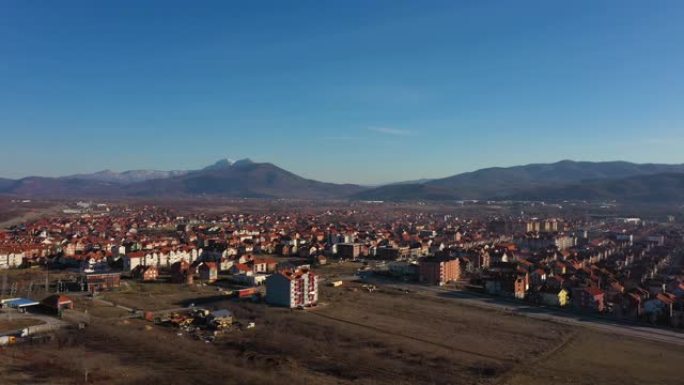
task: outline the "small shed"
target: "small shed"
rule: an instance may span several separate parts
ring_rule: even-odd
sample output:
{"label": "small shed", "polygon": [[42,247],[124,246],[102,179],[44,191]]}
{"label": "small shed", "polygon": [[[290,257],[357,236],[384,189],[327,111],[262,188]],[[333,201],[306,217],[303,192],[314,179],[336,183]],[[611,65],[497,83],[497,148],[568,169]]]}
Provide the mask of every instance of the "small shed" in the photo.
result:
{"label": "small shed", "polygon": [[58,312],[68,309],[71,310],[74,306],[73,301],[68,296],[55,294],[43,299],[42,304],[47,307]]}
{"label": "small shed", "polygon": [[21,311],[25,311],[31,307],[38,306],[39,302],[34,301],[30,299],[22,298],[14,298],[10,299],[7,299],[0,301],[3,307],[7,307],[20,310]]}

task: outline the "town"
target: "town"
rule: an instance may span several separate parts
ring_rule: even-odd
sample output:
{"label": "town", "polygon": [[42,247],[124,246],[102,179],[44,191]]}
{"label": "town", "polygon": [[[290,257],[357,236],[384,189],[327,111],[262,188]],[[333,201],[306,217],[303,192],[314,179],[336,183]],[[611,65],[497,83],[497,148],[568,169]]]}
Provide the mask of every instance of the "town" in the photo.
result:
{"label": "town", "polygon": [[[477,311],[488,309],[533,319],[548,319],[579,326],[588,323],[605,332],[684,344],[676,331],[684,328],[684,229],[674,215],[629,216],[586,214],[591,208],[569,210],[532,203],[522,208],[533,214],[518,211],[518,206],[506,208],[474,202],[453,206],[401,205],[372,202],[322,205],[230,202],[230,211],[203,205],[173,209],[181,205],[126,202],[67,202],[59,213],[12,225],[0,233],[0,266],[3,327],[0,340],[6,349],[48,342],[72,328],[93,333],[103,327],[101,320],[130,323],[142,322],[146,331],[217,345],[269,326],[268,313],[280,309],[294,309],[329,318],[346,307],[335,299],[353,295],[390,296],[408,306],[423,300],[412,295],[452,298]],[[503,368],[486,366],[482,373],[499,373]],[[450,308],[451,304],[439,302],[436,307]]]}
{"label": "town", "polygon": [[684,359],[684,108],[684,2],[680,1],[374,1],[37,1],[0,1],[0,291],[0,385],[645,385],[684,384],[680,366]]}

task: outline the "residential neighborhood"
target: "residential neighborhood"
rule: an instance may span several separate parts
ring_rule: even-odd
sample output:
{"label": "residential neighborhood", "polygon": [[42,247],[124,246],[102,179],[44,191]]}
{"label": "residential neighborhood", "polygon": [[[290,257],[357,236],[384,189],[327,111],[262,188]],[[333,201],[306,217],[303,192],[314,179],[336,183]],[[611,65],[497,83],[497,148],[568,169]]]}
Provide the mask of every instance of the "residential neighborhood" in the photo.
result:
{"label": "residential neighborhood", "polygon": [[[244,287],[266,287],[266,303],[296,307],[317,305],[318,299],[316,278],[316,269],[330,261],[360,263],[358,270],[366,276],[387,277],[404,282],[413,282],[512,298],[531,303],[680,328],[684,301],[684,275],[681,269],[683,235],[681,227],[631,218],[589,219],[491,217],[459,218],[448,215],[415,213],[387,221],[376,220],[374,210],[308,213],[303,217],[281,214],[246,214],[181,216],[167,209],[148,206],[136,209],[108,205],[107,209],[83,214],[44,218],[0,232],[0,269],[36,268],[79,272],[80,289],[94,293],[118,288],[122,278],[148,282],[161,280],[185,284],[192,283],[213,284],[220,280]],[[328,217],[346,215],[363,218],[364,222],[330,221]],[[293,293],[291,302],[280,294]]]}

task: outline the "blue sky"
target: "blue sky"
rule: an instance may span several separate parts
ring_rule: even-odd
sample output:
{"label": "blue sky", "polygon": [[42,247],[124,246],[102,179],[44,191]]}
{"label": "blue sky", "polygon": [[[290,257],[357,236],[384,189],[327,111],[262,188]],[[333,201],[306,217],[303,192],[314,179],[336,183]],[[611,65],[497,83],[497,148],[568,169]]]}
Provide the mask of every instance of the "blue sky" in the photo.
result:
{"label": "blue sky", "polygon": [[0,176],[61,175],[105,169],[195,169],[225,157],[270,161],[305,177],[337,182],[376,183],[449,175],[482,167],[556,161],[562,159],[684,163],[684,1],[547,1],[320,1],[54,1],[4,0],[0,4]]}

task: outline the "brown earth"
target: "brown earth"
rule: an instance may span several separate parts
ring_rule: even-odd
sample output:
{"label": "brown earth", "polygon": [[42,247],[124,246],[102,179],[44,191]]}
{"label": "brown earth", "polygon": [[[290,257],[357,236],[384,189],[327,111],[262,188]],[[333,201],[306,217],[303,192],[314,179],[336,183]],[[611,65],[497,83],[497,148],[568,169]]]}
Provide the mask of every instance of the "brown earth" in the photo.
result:
{"label": "brown earth", "polygon": [[87,330],[61,333],[55,341],[39,347],[16,347],[3,353],[8,359],[0,359],[0,375],[7,384],[83,384],[87,372],[89,384],[314,384],[564,384],[673,384],[680,380],[677,364],[684,358],[684,349],[671,346],[597,333],[591,331],[458,304],[455,300],[385,289],[370,293],[358,283],[347,283],[341,288],[321,287],[322,304],[313,310],[291,310],[271,307],[262,303],[240,302],[217,295],[214,287],[188,288],[183,285],[135,283],[121,293],[107,295],[123,304],[128,299],[137,307],[170,308],[193,299],[210,309],[229,308],[240,323],[256,322],[255,329],[236,328],[211,344],[193,339],[175,329],[153,325],[143,320],[120,320],[92,315],[94,322]]}

